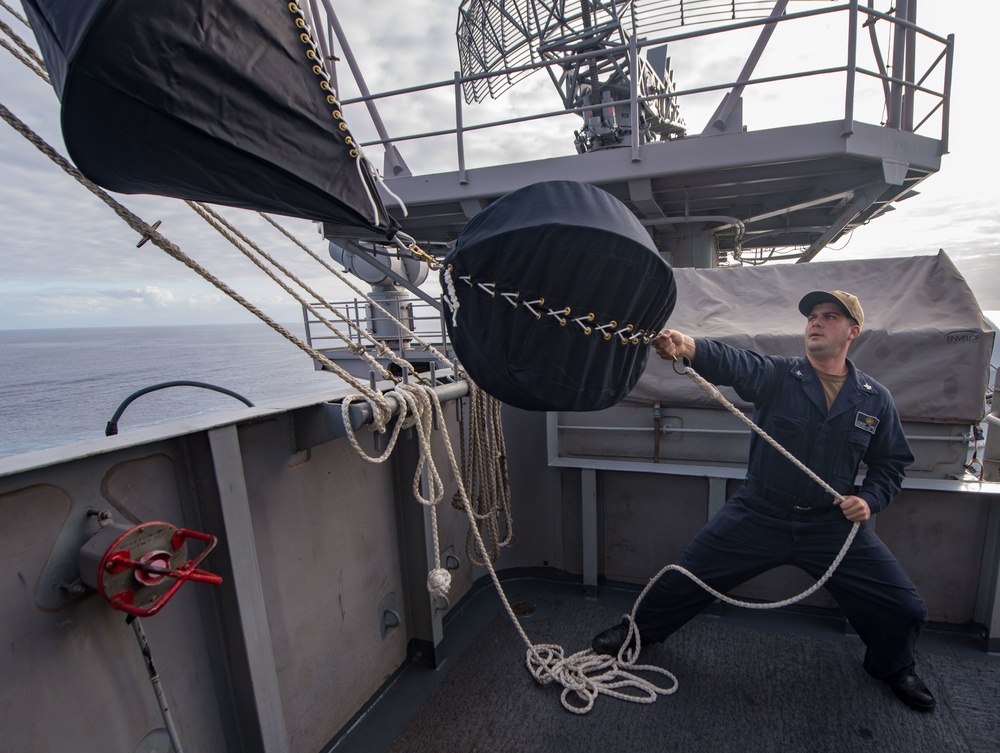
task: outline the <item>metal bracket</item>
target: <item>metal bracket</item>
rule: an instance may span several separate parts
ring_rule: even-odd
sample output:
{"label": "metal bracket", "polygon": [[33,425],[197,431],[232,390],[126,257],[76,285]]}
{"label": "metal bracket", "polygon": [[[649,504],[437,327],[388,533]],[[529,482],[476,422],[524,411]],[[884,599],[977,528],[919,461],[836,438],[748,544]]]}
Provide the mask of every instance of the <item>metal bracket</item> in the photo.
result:
{"label": "metal bracket", "polygon": [[377,608],[379,631],[381,639],[385,639],[389,632],[401,625],[401,619],[399,614],[396,610],[395,593],[390,593],[380,601]]}

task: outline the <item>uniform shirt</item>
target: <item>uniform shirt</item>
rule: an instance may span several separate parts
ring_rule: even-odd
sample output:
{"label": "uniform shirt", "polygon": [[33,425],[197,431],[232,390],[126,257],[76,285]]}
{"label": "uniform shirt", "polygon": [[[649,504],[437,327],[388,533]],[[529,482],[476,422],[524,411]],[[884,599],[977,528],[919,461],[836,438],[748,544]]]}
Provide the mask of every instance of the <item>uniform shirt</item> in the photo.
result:
{"label": "uniform shirt", "polygon": [[[717,341],[698,338],[692,367],[711,383],[732,386],[741,398],[754,404],[753,421],[842,495],[856,494],[866,500],[873,514],[885,508],[901,487],[905,469],[914,459],[902,430],[900,420],[888,390],[847,361],[848,377],[829,411],[823,389],[808,359],[763,355],[730,347]],[[750,491],[780,508],[797,511],[829,511],[831,503],[830,494],[755,433],[751,437],[746,484]],[[861,461],[868,467],[859,489],[855,483]]]}

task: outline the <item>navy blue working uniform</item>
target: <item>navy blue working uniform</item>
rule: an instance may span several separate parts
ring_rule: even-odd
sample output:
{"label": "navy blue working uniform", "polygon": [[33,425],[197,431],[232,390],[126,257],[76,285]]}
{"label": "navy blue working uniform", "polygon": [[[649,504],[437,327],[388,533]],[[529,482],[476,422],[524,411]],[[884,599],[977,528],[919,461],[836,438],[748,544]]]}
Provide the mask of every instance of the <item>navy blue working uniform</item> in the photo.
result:
{"label": "navy blue working uniform", "polygon": [[[848,376],[829,411],[822,386],[808,359],[760,355],[706,339],[697,339],[693,368],[712,383],[733,386],[742,399],[754,403],[753,421],[842,495],[856,495],[866,500],[872,514],[884,509],[900,489],[905,467],[914,462],[889,391],[847,361]],[[822,488],[755,433],[752,437],[746,481],[689,545],[678,563],[722,593],[780,564],[797,566],[817,580],[827,571],[853,526]],[[864,665],[869,674],[884,679],[914,668],[914,645],[928,617],[924,603],[899,563],[866,522],[861,524],[850,550],[825,586],[867,647]],[[715,599],[684,575],[671,571],[662,576],[647,594],[636,613],[636,625],[645,643],[662,641]],[[855,483],[861,461],[868,467],[860,487]]]}

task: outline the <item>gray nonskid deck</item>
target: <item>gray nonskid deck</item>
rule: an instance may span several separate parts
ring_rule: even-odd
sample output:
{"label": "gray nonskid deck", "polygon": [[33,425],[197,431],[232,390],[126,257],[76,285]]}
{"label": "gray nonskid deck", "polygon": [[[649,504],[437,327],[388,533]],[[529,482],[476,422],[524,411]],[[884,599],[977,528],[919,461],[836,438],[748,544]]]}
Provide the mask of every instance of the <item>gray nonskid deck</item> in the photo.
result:
{"label": "gray nonskid deck", "polygon": [[[696,619],[664,644],[645,648],[641,662],[666,668],[678,677],[679,689],[650,705],[629,703],[602,695],[589,715],[577,716],[562,709],[559,686],[539,686],[524,666],[525,647],[491,588],[476,592],[449,623],[436,671],[411,665],[405,670],[348,733],[326,750],[415,753],[427,751],[662,751],[763,752],[944,751],[994,752],[1000,744],[1000,723],[993,700],[1000,694],[1000,656],[984,652],[982,639],[970,632],[929,628],[921,638],[918,670],[938,697],[938,707],[932,715],[914,712],[896,700],[886,686],[868,676],[861,667],[863,646],[836,617],[789,612],[760,612],[730,608]],[[630,609],[635,592],[604,588],[596,598],[586,598],[578,585],[521,578],[504,583],[510,599],[536,607],[521,623],[534,643],[559,642],[569,654],[588,646],[591,636]]]}

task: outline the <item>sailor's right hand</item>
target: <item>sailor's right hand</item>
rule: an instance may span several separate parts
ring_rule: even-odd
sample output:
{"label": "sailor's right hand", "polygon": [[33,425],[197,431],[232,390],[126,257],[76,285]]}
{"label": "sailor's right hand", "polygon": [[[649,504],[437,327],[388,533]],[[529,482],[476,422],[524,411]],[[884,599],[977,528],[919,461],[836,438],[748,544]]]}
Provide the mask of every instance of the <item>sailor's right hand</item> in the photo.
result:
{"label": "sailor's right hand", "polygon": [[694,353],[694,342],[693,338],[671,329],[662,329],[652,341],[652,347],[662,359],[676,360],[682,357],[693,359]]}

